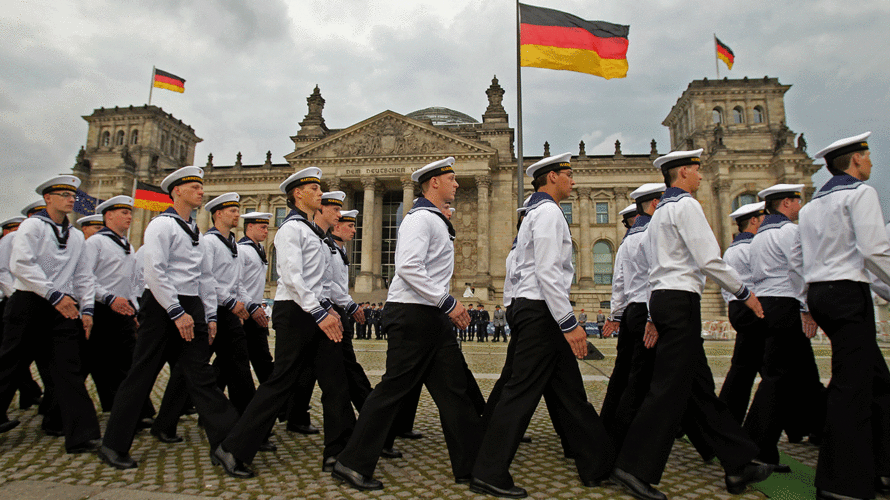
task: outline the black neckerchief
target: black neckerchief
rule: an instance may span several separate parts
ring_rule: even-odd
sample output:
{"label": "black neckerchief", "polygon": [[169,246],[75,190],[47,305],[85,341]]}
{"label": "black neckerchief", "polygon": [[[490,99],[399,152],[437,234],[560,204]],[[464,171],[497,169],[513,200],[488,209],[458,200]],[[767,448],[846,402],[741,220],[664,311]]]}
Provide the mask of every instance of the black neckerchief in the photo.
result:
{"label": "black neckerchief", "polygon": [[420,195],[409,213],[410,214],[420,210],[427,210],[436,215],[446,224],[450,239],[454,241],[456,237],[456,233],[454,227],[439,209],[431,202],[424,197]]}
{"label": "black neckerchief", "polygon": [[258,254],[261,260],[264,265],[268,265],[266,254],[263,246],[246,236],[245,236],[237,243],[242,244],[246,244],[254,248]]}
{"label": "black neckerchief", "polygon": [[332,234],[329,234],[329,245],[336,249],[344,263],[348,268],[349,264],[349,261],[347,257],[344,249],[334,243],[334,239],[342,242],[342,239]]}
{"label": "black neckerchief", "polygon": [[101,234],[106,236],[110,238],[113,242],[122,248],[128,256],[131,252],[131,247],[128,241],[123,237],[119,235],[107,227],[103,227],[103,228],[99,230],[97,234]]}
{"label": "black neckerchief", "polygon": [[66,249],[68,237],[69,237],[70,223],[67,217],[64,217],[61,226],[61,230],[59,229],[59,225],[49,217],[48,210],[44,209],[33,215],[33,216],[49,224],[56,238],[59,249]]}
{"label": "black neckerchief", "polygon": [[230,234],[228,238],[223,236],[217,228],[213,227],[207,231],[204,235],[214,235],[229,249],[231,253],[233,258],[237,258],[238,253],[237,249],[237,245],[234,238],[234,235]]}
{"label": "black neckerchief", "polygon": [[325,232],[313,222],[309,221],[305,213],[297,208],[294,208],[288,215],[282,225],[287,222],[293,220],[301,222],[311,229],[311,231],[323,241],[325,241]]}
{"label": "black neckerchief", "polygon": [[192,246],[198,246],[199,242],[199,236],[200,234],[196,228],[193,230],[190,224],[191,216],[187,223],[172,207],[170,207],[159,215],[173,218],[180,227],[188,234],[191,239]]}

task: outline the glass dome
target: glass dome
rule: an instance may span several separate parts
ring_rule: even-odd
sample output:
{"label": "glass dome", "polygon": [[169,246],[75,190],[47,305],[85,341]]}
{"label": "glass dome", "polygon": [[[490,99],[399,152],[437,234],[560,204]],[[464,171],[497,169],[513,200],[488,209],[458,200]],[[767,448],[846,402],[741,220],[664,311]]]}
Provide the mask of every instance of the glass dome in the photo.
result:
{"label": "glass dome", "polygon": [[444,107],[430,107],[409,113],[405,116],[420,121],[429,120],[435,125],[462,124],[472,124],[479,123],[477,120],[466,114]]}

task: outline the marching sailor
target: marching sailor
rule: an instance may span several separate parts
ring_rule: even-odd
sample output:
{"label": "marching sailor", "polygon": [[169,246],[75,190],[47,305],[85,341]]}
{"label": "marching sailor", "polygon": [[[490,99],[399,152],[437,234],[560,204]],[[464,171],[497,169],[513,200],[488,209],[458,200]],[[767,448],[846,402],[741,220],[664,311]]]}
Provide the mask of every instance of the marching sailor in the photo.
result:
{"label": "marching sailor", "polygon": [[253,212],[240,215],[244,225],[244,235],[238,242],[238,255],[241,262],[241,284],[245,294],[243,300],[250,315],[243,325],[246,337],[249,358],[259,382],[263,384],[269,377],[273,369],[273,361],[268,342],[269,331],[268,326],[268,318],[262,306],[266,282],[268,260],[263,243],[268,235],[268,227],[272,219],[272,213]]}
{"label": "marching sailor", "polygon": [[76,222],[80,227],[81,230],[86,241],[104,227],[103,215],[99,212],[98,214],[81,217]]}

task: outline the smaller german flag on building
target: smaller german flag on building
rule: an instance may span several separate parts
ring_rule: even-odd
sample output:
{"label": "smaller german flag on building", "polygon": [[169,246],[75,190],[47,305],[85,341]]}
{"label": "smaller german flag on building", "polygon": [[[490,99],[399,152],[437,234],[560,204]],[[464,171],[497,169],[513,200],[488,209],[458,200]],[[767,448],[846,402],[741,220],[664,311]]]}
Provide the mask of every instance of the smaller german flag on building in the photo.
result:
{"label": "smaller german flag on building", "polygon": [[589,21],[567,13],[551,9],[520,4],[520,62],[521,66],[573,71],[591,74],[608,79],[626,77],[628,66],[627,58],[629,26],[599,21]]}
{"label": "smaller german flag on building", "polygon": [[133,196],[134,200],[134,207],[140,208],[155,212],[162,212],[174,204],[169,195],[164,192],[160,187],[139,181],[137,181],[136,188]]}
{"label": "smaller german flag on building", "polygon": [[167,89],[175,92],[184,93],[184,87],[185,79],[164,71],[155,68],[153,76],[153,87]]}
{"label": "smaller german flag on building", "polygon": [[727,45],[722,42],[715,36],[716,50],[718,59],[722,60],[727,66],[731,70],[734,63],[734,55],[732,50]]}

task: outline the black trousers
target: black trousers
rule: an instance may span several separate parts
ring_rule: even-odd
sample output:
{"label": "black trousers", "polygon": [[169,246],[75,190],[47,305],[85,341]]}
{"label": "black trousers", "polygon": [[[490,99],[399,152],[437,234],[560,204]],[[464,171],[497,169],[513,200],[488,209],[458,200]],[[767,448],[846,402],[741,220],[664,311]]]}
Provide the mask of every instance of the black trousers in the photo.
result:
{"label": "black trousers", "polygon": [[473,476],[501,488],[513,487],[513,480],[509,468],[535,409],[545,391],[550,390],[556,403],[556,417],[566,435],[585,445],[573,447],[579,475],[583,481],[600,479],[608,474],[611,469],[614,452],[610,439],[596,411],[588,401],[578,364],[567,341],[543,301],[516,298],[510,306],[515,329],[513,334],[515,345],[512,375],[506,384],[489,422],[473,470]]}
{"label": "black trousers", "polygon": [[616,358],[604,398],[600,413],[603,423],[611,434],[615,431],[615,416],[621,396],[626,390],[632,365],[634,340],[628,325],[628,304],[620,321],[620,331],[616,346]]}
{"label": "black trousers", "polygon": [[760,370],[764,357],[765,336],[767,327],[765,320],[759,318],[741,301],[735,300],[728,303],[728,315],[730,323],[737,333],[730,368],[726,376],[722,387],[719,396],[728,406],[733,416],[739,424],[743,424],[747,411],[755,378]]}
{"label": "black trousers", "polygon": [[[20,394],[20,404],[24,405],[25,402],[30,401],[41,396],[42,391],[39,385],[33,380],[30,369],[30,363],[31,359],[25,368],[20,371],[20,380],[17,387]],[[3,318],[6,304],[9,298],[5,298],[0,301],[0,320]],[[3,325],[1,320],[0,322],[0,344],[2,344],[3,332]],[[50,375],[46,374],[45,378],[48,379]],[[42,379],[45,375],[41,373]]]}
{"label": "black trousers", "polygon": [[701,320],[700,297],[697,293],[673,290],[657,290],[652,293],[649,306],[650,314],[659,334],[651,385],[642,405],[631,423],[616,462],[617,467],[651,484],[659,483],[677,432],[686,416],[698,426],[697,433],[710,439],[710,446],[727,471],[736,472],[756,456],[759,450],[733,417],[725,403],[717,399],[712,373],[708,365],[701,337]]}
{"label": "black trousers", "polygon": [[132,444],[143,403],[149,395],[163,364],[169,361],[176,371],[182,371],[187,391],[203,423],[211,449],[218,445],[236,422],[238,413],[216,384],[216,372],[209,363],[210,347],[203,305],[199,297],[179,295],[178,299],[185,312],[191,316],[194,322],[194,339],[186,342],[164,308],[158,303],[150,290],[145,290],[138,317],[139,325],[132,366],[118,390],[103,440],[104,445],[120,453],[128,453]]}
{"label": "black trousers", "polygon": [[255,373],[260,383],[265,382],[271,374],[273,370],[273,358],[270,349],[268,340],[269,332],[268,327],[262,327],[251,317],[246,320],[243,325],[249,359]]}
{"label": "black trousers", "polygon": [[500,341],[501,337],[503,336],[503,337],[506,342],[506,336],[504,326],[496,325],[494,328],[493,341],[495,342]]}
{"label": "black trousers", "polygon": [[813,317],[831,340],[832,354],[832,377],[828,387],[826,423],[816,471],[815,484],[817,488],[844,495],[865,498],[875,498],[874,482],[875,476],[890,476],[890,372],[877,344],[873,305],[868,283],[847,281],[810,283],[808,301]]}
{"label": "black trousers", "polygon": [[225,449],[244,462],[251,463],[261,445],[267,438],[281,409],[308,365],[314,364],[317,378],[321,389],[324,418],[324,457],[335,456],[340,452],[351,434],[356,419],[351,406],[343,360],[343,349],[339,344],[332,341],[319,329],[312,316],[293,301],[276,301],[273,311],[273,319],[276,329],[275,361],[273,371],[269,379],[258,388],[253,399],[223,443]]}
{"label": "black trousers", "polygon": [[451,461],[453,474],[458,478],[470,474],[481,437],[481,420],[469,394],[465,364],[447,316],[434,306],[386,302],[384,316],[389,334],[385,373],[366,401],[358,420],[353,436],[338,458],[343,465],[366,475],[372,475],[385,441],[398,411],[406,397],[421,381],[425,384],[438,408]]}
{"label": "black trousers", "polygon": [[360,412],[365,401],[373,389],[364,369],[357,360],[354,349],[353,342],[353,330],[350,319],[344,309],[335,305],[334,308],[341,318],[342,323],[344,327],[343,339],[340,344],[343,352],[343,363],[346,373],[350,398],[356,410]]}
{"label": "black trousers", "polygon": [[[655,361],[657,345],[651,348],[646,348],[644,341],[645,330],[648,319],[648,306],[644,303],[631,303],[626,308],[622,319],[623,327],[619,336],[619,343],[625,335],[631,344],[629,368],[625,390],[620,395],[612,422],[611,427],[607,425],[614,443],[619,449],[634,416],[641,406],[650,387]],[[694,430],[689,433],[691,438],[695,435]],[[697,446],[701,453],[701,448]]]}
{"label": "black trousers", "polygon": [[47,366],[52,382],[46,385],[48,394],[60,413],[67,450],[101,436],[94,405],[85,386],[86,368],[83,359],[86,343],[85,333],[80,319],[66,319],[44,298],[32,292],[16,291],[8,300],[4,315],[4,327],[3,340],[0,346],[0,407],[4,410],[3,421],[7,420],[5,414],[17,389],[21,383],[23,370],[29,369],[32,358]]}
{"label": "black trousers", "polygon": [[488,326],[488,322],[482,322],[480,321],[477,325],[477,340],[479,341],[488,342],[488,332],[487,328]]}

